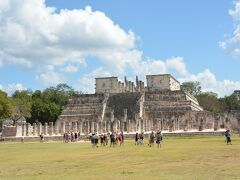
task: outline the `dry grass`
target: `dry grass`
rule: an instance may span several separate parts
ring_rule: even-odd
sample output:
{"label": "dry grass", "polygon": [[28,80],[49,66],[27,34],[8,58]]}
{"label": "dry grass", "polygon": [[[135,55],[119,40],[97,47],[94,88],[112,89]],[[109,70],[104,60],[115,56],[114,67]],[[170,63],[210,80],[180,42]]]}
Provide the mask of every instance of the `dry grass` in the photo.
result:
{"label": "dry grass", "polygon": [[22,144],[20,143],[4,143],[0,144],[0,156],[1,160],[0,167],[0,179],[52,179],[116,179],[205,179],[240,179],[240,138],[236,136],[233,139],[233,146],[224,144],[224,137],[205,137],[183,138],[171,137],[164,140],[163,148],[159,149],[155,148],[149,148],[147,145],[143,146],[135,146],[133,141],[127,141],[124,147],[111,148],[107,147],[92,148],[90,143],[71,143],[65,144],[61,142],[51,142],[43,143],[31,142]]}

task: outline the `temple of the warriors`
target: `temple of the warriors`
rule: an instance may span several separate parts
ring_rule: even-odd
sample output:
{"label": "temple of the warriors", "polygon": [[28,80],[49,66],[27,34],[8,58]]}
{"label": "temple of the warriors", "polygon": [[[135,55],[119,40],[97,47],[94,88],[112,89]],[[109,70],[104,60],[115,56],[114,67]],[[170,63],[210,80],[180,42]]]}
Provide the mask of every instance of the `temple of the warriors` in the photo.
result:
{"label": "temple of the warriors", "polygon": [[70,98],[68,103],[64,108],[59,118],[56,123],[57,123],[62,131],[79,131],[85,133],[94,132],[94,131],[102,133],[113,131],[137,132],[135,131],[144,132],[154,130],[174,131],[181,130],[187,131],[190,130],[196,130],[201,131],[205,129],[218,129],[222,126],[226,126],[230,124],[224,121],[229,118],[220,117],[217,121],[212,113],[203,110],[203,109],[198,103],[197,99],[187,92],[180,90],[180,84],[174,77],[169,74],[163,74],[159,75],[146,75],[146,85],[136,77],[136,83],[130,81],[129,82],[125,76],[124,82],[119,81],[117,77],[103,77],[95,79],[95,94],[85,94]]}
{"label": "temple of the warriors", "polygon": [[3,135],[8,136],[38,136],[43,133],[46,136],[60,135],[66,132],[78,132],[85,134],[92,132],[104,133],[112,131],[118,132],[123,131],[127,133],[136,132],[145,132],[153,130],[162,130],[166,132],[201,131],[209,130],[216,131],[221,128],[231,128],[238,127],[236,115],[232,113],[217,115],[204,110],[199,104],[196,98],[190,94],[180,89],[180,83],[174,77],[169,74],[162,74],[158,75],[146,75],[146,85],[136,77],[136,83],[130,81],[125,77],[124,82],[119,81],[117,77],[103,77],[95,79],[95,94],[82,94],[70,98],[67,105],[63,109],[61,114],[56,122],[42,125],[41,123],[35,124],[24,123],[16,126],[7,126],[4,128]]}

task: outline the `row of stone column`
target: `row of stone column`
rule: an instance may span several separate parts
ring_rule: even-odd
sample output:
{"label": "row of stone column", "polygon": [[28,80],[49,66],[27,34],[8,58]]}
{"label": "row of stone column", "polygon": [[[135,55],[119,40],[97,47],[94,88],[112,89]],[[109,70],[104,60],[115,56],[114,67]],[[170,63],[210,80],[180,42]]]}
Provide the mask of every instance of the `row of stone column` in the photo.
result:
{"label": "row of stone column", "polygon": [[97,121],[99,122],[89,120],[81,121],[75,121],[69,122],[63,121],[60,123],[61,133],[62,134],[65,132],[73,132],[88,133],[92,132],[105,133],[113,131],[118,132],[122,131],[126,131],[131,132],[136,130],[136,123],[133,122],[129,120],[125,121],[116,120],[116,119],[112,121]]}
{"label": "row of stone column", "polygon": [[143,120],[141,119],[136,123],[138,123],[137,126],[138,126],[137,131],[143,131],[141,132],[156,130],[160,130],[175,131],[180,129],[179,119],[173,119],[169,120],[165,119],[147,119]]}
{"label": "row of stone column", "polygon": [[33,125],[32,125],[29,123],[25,123],[21,125],[17,125],[16,127],[17,131],[17,136],[39,136],[40,134],[50,136],[54,135],[58,135],[59,133],[59,129],[57,124],[53,125],[55,124],[52,122],[48,123],[44,123],[44,125],[43,125],[40,123],[33,123]]}
{"label": "row of stone column", "polygon": [[[142,132],[154,130],[165,130],[174,131],[179,129],[179,120],[177,119],[171,120],[171,122],[163,119],[159,120],[144,120],[140,118],[136,120],[121,120],[99,121],[93,121],[89,120],[79,121],[70,121],[65,122],[65,121],[53,123],[53,122],[41,124],[42,123],[33,123],[33,125],[27,123],[17,127],[18,131],[18,136],[38,136],[41,134],[47,136],[58,135],[62,134],[66,132],[78,132],[82,133],[87,134],[91,132],[105,133],[113,131],[118,132],[122,131],[129,132],[135,132],[137,131]],[[192,127],[187,120],[187,131]]]}

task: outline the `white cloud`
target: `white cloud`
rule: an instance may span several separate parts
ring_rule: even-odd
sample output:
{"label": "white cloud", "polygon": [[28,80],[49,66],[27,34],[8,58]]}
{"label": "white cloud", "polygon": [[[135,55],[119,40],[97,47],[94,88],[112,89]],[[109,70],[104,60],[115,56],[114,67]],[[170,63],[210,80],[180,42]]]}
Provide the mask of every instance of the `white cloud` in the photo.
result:
{"label": "white cloud", "polygon": [[232,17],[234,21],[234,27],[235,29],[232,35],[229,39],[225,40],[226,41],[219,42],[219,46],[224,49],[231,53],[232,55],[236,56],[240,56],[240,1],[238,0],[233,2],[235,3],[235,9],[233,10],[229,10],[229,15],[232,16]]}
{"label": "white cloud", "polygon": [[110,72],[106,69],[102,67],[99,67],[90,73],[86,74],[83,75],[77,82],[73,87],[85,93],[95,93],[95,78],[98,77],[105,77],[114,76],[114,73]]}
{"label": "white cloud", "polygon": [[60,70],[64,71],[62,72],[72,73],[76,73],[78,71],[79,67],[77,66],[75,66],[70,64]]}
{"label": "white cloud", "polygon": [[[96,57],[96,60],[100,60],[110,69],[114,68],[117,73],[123,73],[128,66],[133,66],[139,59],[142,53],[135,48],[136,35],[130,30],[126,31],[121,28],[102,12],[98,11],[94,11],[89,6],[84,9],[73,9],[75,10],[60,9],[58,13],[54,7],[47,7],[44,0],[24,0],[20,1],[12,0],[8,0],[0,3],[0,66],[7,64],[16,64],[25,68],[33,68],[40,72],[36,79],[45,84],[51,84],[55,82],[60,82],[60,74],[55,73],[57,67],[61,71],[72,73],[77,72],[79,68],[87,66],[84,59],[89,56]],[[48,78],[50,74],[54,76],[54,80]]]}
{"label": "white cloud", "polygon": [[8,84],[7,87],[7,91],[9,95],[10,93],[10,95],[14,93],[16,91],[20,91],[27,90],[26,86],[25,88],[23,84],[19,83],[11,83],[13,84]]}
{"label": "white cloud", "polygon": [[46,73],[43,73],[37,76],[36,79],[36,80],[41,81],[44,85],[48,86],[49,85],[57,85],[57,84],[66,82],[66,77],[58,73],[51,71],[50,71]]}
{"label": "white cloud", "polygon": [[145,78],[145,75],[150,74],[163,74],[167,73],[174,72],[180,75],[181,76],[187,76],[188,74],[188,72],[186,66],[182,57],[173,57],[171,58],[164,60],[166,61],[160,60],[153,60],[149,59],[144,61],[143,60],[139,60],[137,64],[133,65],[132,70],[138,75],[142,78]]}
{"label": "white cloud", "polygon": [[4,91],[2,90],[4,90],[2,85],[0,83],[0,90]]}
{"label": "white cloud", "polygon": [[197,74],[196,75],[192,74],[183,78],[181,78],[181,82],[188,81],[198,81],[201,83],[202,91],[204,92],[211,91],[216,93],[221,97],[225,96],[226,95],[230,95],[235,90],[240,90],[240,81],[221,80],[217,80],[217,79],[213,73],[208,69],[205,69],[204,71]]}
{"label": "white cloud", "polygon": [[[129,62],[128,55],[132,53],[131,49],[135,47],[135,34],[130,30],[127,32],[122,29],[102,12],[98,11],[93,11],[90,6],[83,9],[66,10],[68,9],[60,9],[58,14],[53,7],[47,7],[44,0],[9,0],[7,1],[1,1],[0,6],[0,60],[1,64],[17,64],[29,68],[36,68],[44,71],[50,67],[52,71],[56,66],[63,65],[67,63],[76,62],[76,59],[83,59],[89,55],[98,57],[111,66],[116,63],[114,58],[120,59],[119,71],[123,68],[121,66],[126,66],[125,61]],[[105,54],[106,51],[115,54],[111,57]]]}
{"label": "white cloud", "polygon": [[105,66],[109,69],[114,69],[115,74],[124,74],[126,69],[129,68],[135,68],[137,64],[138,64],[141,62],[142,58],[142,52],[138,50],[134,49],[130,50],[123,50],[115,51],[111,51],[111,49],[107,49],[109,50],[103,50],[96,52],[95,52],[97,56],[101,58],[105,62]]}

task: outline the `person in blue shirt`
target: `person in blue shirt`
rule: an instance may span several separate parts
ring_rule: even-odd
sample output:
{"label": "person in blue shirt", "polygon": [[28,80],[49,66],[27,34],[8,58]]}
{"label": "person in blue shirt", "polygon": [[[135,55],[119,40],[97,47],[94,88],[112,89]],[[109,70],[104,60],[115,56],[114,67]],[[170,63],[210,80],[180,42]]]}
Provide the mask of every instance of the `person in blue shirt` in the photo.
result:
{"label": "person in blue shirt", "polygon": [[228,144],[232,145],[231,140],[231,135],[229,130],[227,130],[226,133],[227,144]]}

